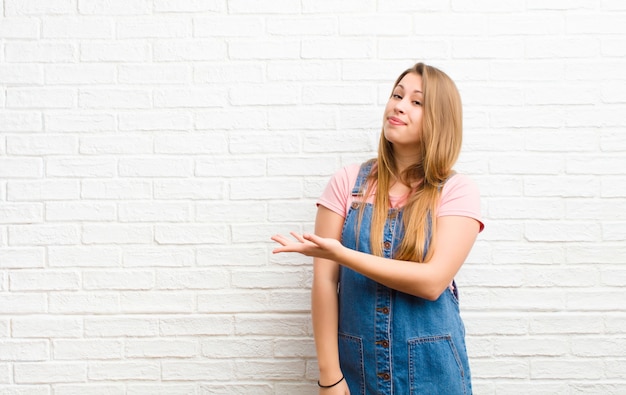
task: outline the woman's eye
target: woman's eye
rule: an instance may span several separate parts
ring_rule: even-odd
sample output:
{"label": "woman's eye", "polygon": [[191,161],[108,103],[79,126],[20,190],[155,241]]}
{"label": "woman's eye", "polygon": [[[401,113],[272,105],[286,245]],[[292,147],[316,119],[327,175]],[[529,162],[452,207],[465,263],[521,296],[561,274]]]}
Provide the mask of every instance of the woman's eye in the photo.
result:
{"label": "woman's eye", "polygon": [[421,106],[421,102],[419,101],[413,101],[413,105],[414,104],[418,106]]}
{"label": "woman's eye", "polygon": [[398,94],[394,94],[393,93],[392,98],[401,100],[402,98],[403,97]]}

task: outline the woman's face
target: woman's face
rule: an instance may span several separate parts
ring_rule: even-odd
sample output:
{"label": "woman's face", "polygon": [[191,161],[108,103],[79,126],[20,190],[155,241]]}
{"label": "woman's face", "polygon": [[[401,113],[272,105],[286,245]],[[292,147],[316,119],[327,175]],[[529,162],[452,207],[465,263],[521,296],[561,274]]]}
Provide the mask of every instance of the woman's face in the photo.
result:
{"label": "woman's face", "polygon": [[393,144],[394,150],[400,149],[404,150],[409,149],[419,150],[419,146],[422,130],[422,104],[423,100],[422,79],[420,75],[413,73],[407,73],[400,81],[393,91],[385,108],[383,128],[384,137]]}

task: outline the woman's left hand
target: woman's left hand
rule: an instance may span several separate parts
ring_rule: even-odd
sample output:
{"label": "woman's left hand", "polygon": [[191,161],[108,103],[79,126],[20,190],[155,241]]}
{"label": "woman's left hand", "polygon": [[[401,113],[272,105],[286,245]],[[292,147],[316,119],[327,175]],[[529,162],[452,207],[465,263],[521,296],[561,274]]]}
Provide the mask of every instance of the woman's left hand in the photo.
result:
{"label": "woman's left hand", "polygon": [[283,246],[273,249],[272,253],[294,252],[309,256],[332,260],[336,260],[342,248],[344,248],[338,240],[331,238],[324,238],[311,234],[305,234],[301,235],[295,232],[289,232],[295,239],[295,241],[282,235],[275,235],[270,238]]}

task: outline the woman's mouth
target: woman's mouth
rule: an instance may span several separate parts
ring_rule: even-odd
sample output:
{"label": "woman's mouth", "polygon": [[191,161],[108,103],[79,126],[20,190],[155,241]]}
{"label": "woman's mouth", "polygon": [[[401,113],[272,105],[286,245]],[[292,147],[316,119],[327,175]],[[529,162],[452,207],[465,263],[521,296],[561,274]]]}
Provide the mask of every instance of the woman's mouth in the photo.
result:
{"label": "woman's mouth", "polygon": [[392,116],[390,117],[388,117],[388,122],[393,125],[398,125],[398,126],[402,125],[406,125],[406,122],[404,122],[400,119],[396,117]]}

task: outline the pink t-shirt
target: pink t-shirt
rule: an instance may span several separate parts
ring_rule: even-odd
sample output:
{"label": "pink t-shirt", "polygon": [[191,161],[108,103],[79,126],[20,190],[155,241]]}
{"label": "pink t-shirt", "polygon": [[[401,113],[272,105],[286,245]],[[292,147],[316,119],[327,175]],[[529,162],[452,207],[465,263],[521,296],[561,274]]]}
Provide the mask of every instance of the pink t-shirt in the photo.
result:
{"label": "pink t-shirt", "polygon": [[[480,194],[476,185],[469,177],[457,173],[448,179],[443,186],[440,202],[436,216],[463,216],[476,219],[480,224],[480,232],[485,227],[481,219]],[[328,183],[317,203],[327,208],[345,218],[352,203],[357,197],[352,196],[352,191],[359,173],[360,164],[353,164],[347,166],[335,173]],[[402,197],[390,196],[391,207],[400,207],[406,202],[406,196]]]}

